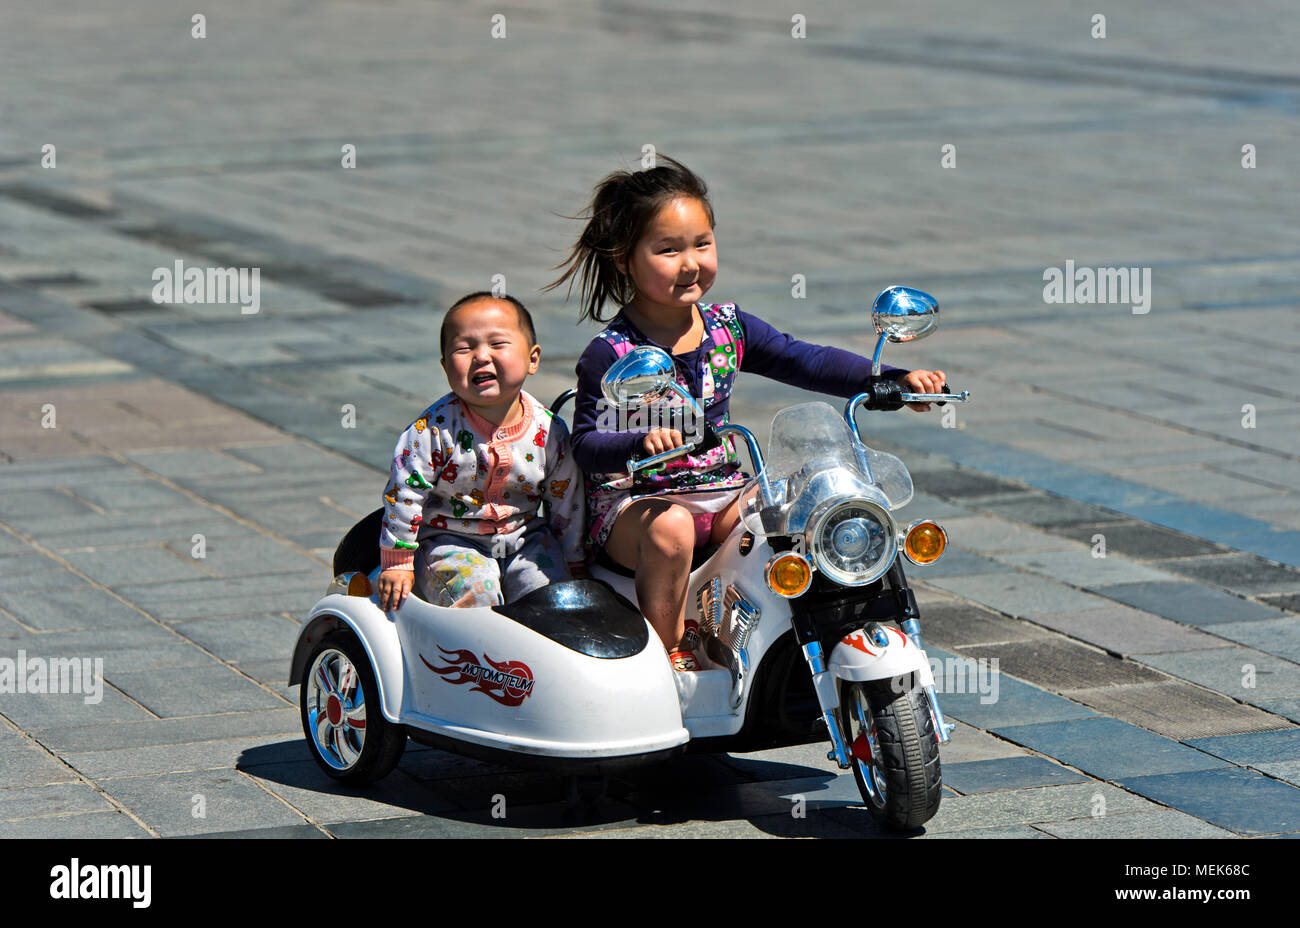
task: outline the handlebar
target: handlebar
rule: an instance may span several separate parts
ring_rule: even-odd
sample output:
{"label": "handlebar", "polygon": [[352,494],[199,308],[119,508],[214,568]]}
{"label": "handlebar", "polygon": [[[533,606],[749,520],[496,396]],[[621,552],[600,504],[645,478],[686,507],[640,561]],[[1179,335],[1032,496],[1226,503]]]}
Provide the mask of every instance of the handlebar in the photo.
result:
{"label": "handlebar", "polygon": [[[905,403],[933,402],[939,405],[946,405],[946,402],[964,403],[969,401],[969,391],[963,391],[959,394],[949,393],[920,394],[916,393],[900,393],[901,400]],[[949,389],[947,384],[944,384],[944,390]]]}

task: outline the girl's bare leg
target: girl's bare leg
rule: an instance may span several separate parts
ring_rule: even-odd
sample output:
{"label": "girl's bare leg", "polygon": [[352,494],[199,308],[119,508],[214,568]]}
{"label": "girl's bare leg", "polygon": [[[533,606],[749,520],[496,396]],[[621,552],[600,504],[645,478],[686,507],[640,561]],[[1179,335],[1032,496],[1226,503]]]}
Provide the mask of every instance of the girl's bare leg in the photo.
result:
{"label": "girl's bare leg", "polygon": [[739,497],[715,516],[712,526],[710,540],[712,544],[721,544],[729,535],[739,521]]}
{"label": "girl's bare leg", "polygon": [[680,643],[684,632],[685,608],[695,536],[693,515],[683,507],[657,499],[646,499],[631,504],[618,516],[604,548],[613,560],[636,571],[636,591],[641,611],[659,636],[666,649],[670,651]]}

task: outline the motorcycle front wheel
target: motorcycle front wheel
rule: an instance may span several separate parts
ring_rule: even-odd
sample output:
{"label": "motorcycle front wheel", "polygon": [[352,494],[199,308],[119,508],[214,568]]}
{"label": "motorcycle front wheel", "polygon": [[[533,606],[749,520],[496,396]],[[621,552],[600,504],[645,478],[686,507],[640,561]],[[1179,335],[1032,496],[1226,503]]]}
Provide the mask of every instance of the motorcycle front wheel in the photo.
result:
{"label": "motorcycle front wheel", "polygon": [[865,803],[873,818],[884,827],[896,830],[911,830],[919,827],[936,814],[940,803],[942,782],[937,740],[925,693],[918,687],[910,686],[900,693],[890,680],[855,684],[842,680],[839,713],[855,780]]}

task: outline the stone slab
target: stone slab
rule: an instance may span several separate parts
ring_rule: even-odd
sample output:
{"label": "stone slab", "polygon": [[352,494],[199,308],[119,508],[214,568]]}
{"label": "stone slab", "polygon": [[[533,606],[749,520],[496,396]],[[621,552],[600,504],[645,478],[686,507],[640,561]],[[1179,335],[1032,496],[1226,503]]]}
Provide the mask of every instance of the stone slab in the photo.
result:
{"label": "stone slab", "polygon": [[1269,763],[1300,760],[1300,727],[1292,727],[1287,730],[1237,734],[1185,740],[1190,746],[1243,766],[1256,766]]}
{"label": "stone slab", "polygon": [[1257,703],[1260,708],[1271,713],[1281,716],[1293,722],[1300,722],[1300,698],[1290,698],[1288,699],[1264,700]]}
{"label": "stone slab", "polygon": [[761,780],[778,780],[800,778],[821,774],[838,775],[839,771],[836,765],[826,757],[828,746],[822,743],[797,745],[740,754],[724,754],[714,755],[717,760],[752,779]]}
{"label": "stone slab", "polygon": [[84,694],[47,694],[13,693],[0,694],[0,714],[27,731],[46,728],[153,718],[149,711],[105,684],[98,703],[86,704]]}
{"label": "stone slab", "polygon": [[949,600],[941,603],[921,605],[919,610],[923,641],[928,646],[931,641],[946,649],[962,646],[991,644],[1040,638],[1046,634],[1041,628],[1023,620],[1008,618],[973,604],[964,603],[959,600]]}
{"label": "stone slab", "polygon": [[978,828],[948,832],[944,831],[927,832],[915,837],[921,840],[929,839],[986,840],[1052,839],[1053,836],[1039,829],[1043,826],[1008,825],[985,828]]}
{"label": "stone slab", "polygon": [[1165,677],[1140,664],[1114,657],[1086,645],[1059,638],[1042,637],[1026,641],[1008,642],[995,645],[969,646],[958,649],[961,655],[979,661],[991,662],[996,658],[999,672],[1055,692],[1106,685],[1120,685],[1158,681]]}
{"label": "stone slab", "polygon": [[1092,718],[1030,725],[997,727],[994,731],[999,735],[1101,779],[1114,780],[1127,776],[1209,769],[1226,766],[1226,762],[1180,743],[1118,720],[1109,718]]}
{"label": "stone slab", "polygon": [[1104,599],[1083,593],[1051,580],[1025,573],[1010,575],[939,577],[926,583],[983,605],[994,610],[1016,616],[1031,617],[1039,613],[1069,611],[1103,607],[1107,604]]}
{"label": "stone slab", "polygon": [[974,516],[945,520],[944,524],[950,543],[958,548],[984,554],[1027,552],[1074,548],[1073,543],[1059,536],[1029,528],[993,516]]}
{"label": "stone slab", "polygon": [[1060,534],[1062,528],[1077,525],[1093,525],[1106,522],[1125,521],[1127,516],[1067,498],[1034,494],[1026,494],[1021,496],[996,499],[980,500],[978,508],[1006,520],[1025,523]]}
{"label": "stone slab", "polygon": [[0,594],[0,607],[24,625],[40,631],[61,631],[81,629],[140,626],[154,624],[150,618],[106,591],[98,589],[74,590]]}
{"label": "stone slab", "polygon": [[1223,623],[1218,623],[1206,627],[1216,635],[1286,659],[1300,665],[1300,615],[1270,620]]}
{"label": "stone slab", "polygon": [[2,810],[4,797],[11,791],[19,791],[24,788],[45,786],[54,783],[76,780],[75,772],[40,746],[12,731],[0,731],[0,755],[5,760],[0,768],[0,818],[5,818]]}
{"label": "stone slab", "polygon": [[225,661],[237,662],[277,660],[284,679],[287,679],[290,659],[301,628],[299,622],[281,615],[269,615],[199,619],[174,623],[173,627],[178,634],[196,643]]}
{"label": "stone slab", "polygon": [[1237,834],[1259,835],[1300,832],[1300,789],[1257,772],[1234,767],[1225,768],[1123,778],[1117,783],[1124,788]]}
{"label": "stone slab", "polygon": [[1186,624],[1201,627],[1209,627],[1219,623],[1254,621],[1282,618],[1286,615],[1279,610],[1188,582],[1169,581],[1116,584],[1096,587],[1095,592],[1112,600]]}
{"label": "stone slab", "polygon": [[[187,554],[183,555],[156,544],[126,547],[101,547],[91,550],[80,548],[62,551],[61,556],[74,568],[98,583],[112,587],[135,583],[169,583],[211,576],[204,562],[188,557],[189,544],[185,545]],[[111,544],[118,539],[103,539]]]}
{"label": "stone slab", "polygon": [[1270,731],[1286,726],[1285,720],[1271,711],[1240,703],[1222,694],[1178,680],[1164,682],[1123,686],[1111,686],[1068,691],[1069,697],[1094,709],[1100,714],[1118,719],[1175,740],[1256,731]]}
{"label": "stone slab", "polygon": [[10,822],[27,819],[39,819],[78,813],[112,811],[113,807],[102,795],[80,780],[70,782],[21,788],[0,788],[0,822]]}
{"label": "stone slab", "polygon": [[1118,555],[1094,557],[1091,548],[1077,548],[1069,550],[998,555],[998,560],[1025,570],[1044,575],[1080,588],[1095,590],[1101,585],[1136,582],[1169,580],[1169,575]]}
{"label": "stone slab", "polygon": [[[250,828],[305,824],[303,816],[263,790],[243,774],[231,769],[105,779],[97,783],[101,788],[164,837],[218,831],[228,831]],[[193,813],[198,808],[194,797],[202,797],[204,816],[196,817]]]}
{"label": "stone slab", "polygon": [[1174,809],[1162,809],[1154,812],[1098,816],[1094,818],[1040,824],[1035,827],[1057,838],[1074,839],[1166,839],[1238,838],[1236,834]]}
{"label": "stone slab", "polygon": [[1021,756],[958,763],[944,762],[942,772],[944,783],[959,793],[968,794],[1087,782],[1088,778],[1042,757],[1025,755]]}
{"label": "stone slab", "polygon": [[[962,764],[997,759],[1029,756],[1028,752],[1019,746],[975,728],[949,716],[945,708],[945,718],[955,726],[951,734],[949,742],[941,746],[941,759],[945,777],[950,765]],[[946,706],[946,701],[941,699],[941,706]]]}
{"label": "stone slab", "polygon": [[[280,797],[314,821],[322,824],[392,818],[398,816],[438,815],[459,808],[445,793],[429,784],[415,781],[398,769],[377,783],[365,788],[343,786],[325,775],[312,759],[289,762],[261,763],[247,769],[248,773],[262,784],[264,788]],[[512,797],[506,793],[506,807],[508,813]],[[307,749],[304,743],[301,752],[306,753]]]}
{"label": "stone slab", "polygon": [[1091,820],[1097,808],[1103,807],[1107,816],[1156,811],[1156,804],[1106,783],[1092,782],[944,798],[936,816],[924,826],[926,833],[957,832],[973,829],[1019,824],[1024,825],[1077,820]]}
{"label": "stone slab", "polygon": [[1103,608],[1069,612],[1039,613],[1034,616],[1035,623],[1124,657],[1139,653],[1157,653],[1190,650],[1200,650],[1229,645],[1221,639],[1170,620],[1120,604]]}
{"label": "stone slab", "polygon": [[1255,769],[1267,775],[1284,781],[1300,788],[1300,760],[1289,760],[1287,761],[1265,762],[1250,765]]}
{"label": "stone slab", "polygon": [[126,814],[118,811],[30,818],[0,823],[0,839],[105,839],[150,837],[151,833]]}
{"label": "stone slab", "polygon": [[294,706],[274,709],[168,719],[110,722],[39,729],[32,733],[52,751],[67,753],[114,750],[162,745],[171,745],[273,734],[286,736],[286,740],[303,737],[298,708]]}
{"label": "stone slab", "polygon": [[[988,698],[977,693],[945,693],[940,700],[945,714],[971,725],[988,730],[1001,726],[1092,717],[1095,711],[1003,674],[999,678],[997,699],[993,702],[983,702]],[[926,648],[929,656],[952,657],[937,649]]]}
{"label": "stone slab", "polygon": [[244,756],[257,759],[261,763],[269,763],[273,760],[298,761],[310,758],[309,749],[302,738],[294,739],[278,733],[247,738],[237,738],[149,747],[121,748],[82,753],[63,753],[63,759],[88,779],[96,780],[105,778],[217,769],[244,768]]}
{"label": "stone slab", "polygon": [[1133,659],[1178,677],[1254,705],[1261,705],[1265,701],[1300,696],[1300,667],[1293,663],[1256,650],[1238,647],[1165,654],[1133,654]]}
{"label": "stone slab", "polygon": [[1100,534],[1104,536],[1108,553],[1116,553],[1140,561],[1148,561],[1172,558],[1221,554],[1226,553],[1223,548],[1210,542],[1140,523],[1081,523],[1070,527],[1066,536],[1080,542],[1091,544],[1093,536]]}
{"label": "stone slab", "polygon": [[1162,570],[1188,577],[1200,583],[1224,589],[1245,596],[1253,596],[1263,593],[1300,593],[1300,570],[1271,563],[1261,558],[1246,553],[1220,556],[1164,560],[1151,564]]}
{"label": "stone slab", "polygon": [[289,840],[312,839],[328,840],[332,837],[319,827],[314,825],[289,825],[264,828],[243,829],[226,832],[212,832],[195,835],[186,835],[176,836],[180,840],[207,840],[212,839],[235,840],[251,839],[262,840]]}
{"label": "stone slab", "polygon": [[813,837],[822,838],[860,838],[860,833],[829,818],[824,812],[812,810],[799,817],[779,814],[727,821],[694,821],[668,826],[658,825],[624,828],[610,828],[587,831],[579,829],[571,833],[543,836],[548,838],[579,839],[756,839]]}
{"label": "stone slab", "polygon": [[160,717],[173,717],[265,709],[281,708],[286,702],[226,666],[215,664],[203,667],[169,668],[149,671],[114,673],[106,670],[106,677],[112,684]]}

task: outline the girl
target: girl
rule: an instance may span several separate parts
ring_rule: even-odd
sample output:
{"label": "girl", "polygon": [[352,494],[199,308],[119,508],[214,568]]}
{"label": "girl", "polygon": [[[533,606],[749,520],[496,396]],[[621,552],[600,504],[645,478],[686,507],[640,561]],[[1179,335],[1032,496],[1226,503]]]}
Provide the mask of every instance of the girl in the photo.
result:
{"label": "girl", "polygon": [[[713,213],[704,182],[677,161],[659,155],[659,165],[646,171],[610,173],[596,188],[585,229],[549,290],[578,278],[581,288],[581,320],[607,321],[601,314],[606,301],[616,304],[619,312],[590,343],[577,363],[578,387],[572,432],[573,454],[586,476],[589,542],[617,563],[635,569],[638,603],[679,670],[699,669],[683,639],[688,578],[694,548],[723,541],[738,521],[737,497],[747,478],[730,439],[708,452],[684,454],[650,471],[654,496],[611,487],[635,452],[658,453],[684,444],[680,430],[659,427],[646,432],[610,431],[602,407],[601,377],[618,358],[638,345],[656,345],[672,356],[679,382],[700,400],[709,423],[726,423],[733,380],[740,369],[789,384],[846,398],[865,390],[871,373],[871,361],[846,351],[800,342],[730,304],[701,303],[718,273]],[[913,392],[939,392],[946,379],[942,371],[906,371],[886,366],[881,369]],[[929,404],[909,404],[918,411],[928,410]]]}

